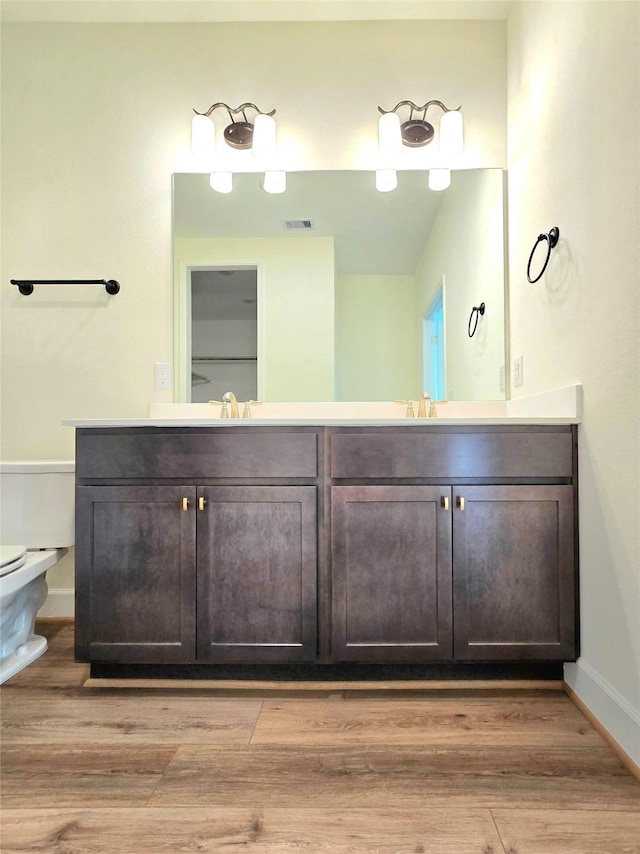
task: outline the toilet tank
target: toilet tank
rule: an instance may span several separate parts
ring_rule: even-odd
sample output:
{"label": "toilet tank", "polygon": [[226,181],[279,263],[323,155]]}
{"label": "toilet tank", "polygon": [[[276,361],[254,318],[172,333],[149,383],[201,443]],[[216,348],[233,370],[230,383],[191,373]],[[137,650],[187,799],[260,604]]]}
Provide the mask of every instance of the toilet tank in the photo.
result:
{"label": "toilet tank", "polygon": [[74,472],[75,466],[73,461],[17,461],[0,463],[0,541],[4,544],[19,544],[29,548],[55,548],[68,547],[74,545]]}

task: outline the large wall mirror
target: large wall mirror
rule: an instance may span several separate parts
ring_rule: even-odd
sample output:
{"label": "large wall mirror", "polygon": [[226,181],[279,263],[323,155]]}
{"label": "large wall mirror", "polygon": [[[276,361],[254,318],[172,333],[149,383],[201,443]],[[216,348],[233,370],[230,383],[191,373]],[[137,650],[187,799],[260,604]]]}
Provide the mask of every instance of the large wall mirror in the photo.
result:
{"label": "large wall mirror", "polygon": [[[500,377],[505,361],[505,195],[502,169],[453,171],[450,187],[438,193],[428,189],[426,172],[400,171],[396,190],[385,194],[376,191],[372,172],[324,171],[289,173],[285,194],[265,193],[258,173],[235,174],[233,192],[223,195],[212,190],[206,174],[175,174],[173,180],[173,248],[174,252],[176,400],[197,402],[220,398],[224,391],[233,390],[238,398],[274,401],[417,399],[425,390],[435,399],[484,400],[504,398]],[[483,302],[485,309],[472,338],[468,335],[471,312]]]}

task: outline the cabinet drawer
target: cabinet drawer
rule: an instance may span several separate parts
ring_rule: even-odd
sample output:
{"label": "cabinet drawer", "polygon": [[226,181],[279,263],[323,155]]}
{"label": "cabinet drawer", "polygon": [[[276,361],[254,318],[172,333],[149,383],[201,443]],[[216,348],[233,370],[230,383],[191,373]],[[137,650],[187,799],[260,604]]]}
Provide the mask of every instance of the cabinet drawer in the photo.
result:
{"label": "cabinet drawer", "polygon": [[453,432],[450,428],[446,433],[433,431],[417,432],[416,427],[404,432],[387,432],[367,433],[355,432],[333,433],[331,437],[330,470],[332,478],[467,478],[572,477],[572,434],[570,428],[547,432],[535,431],[495,431]]}
{"label": "cabinet drawer", "polygon": [[130,478],[229,478],[317,477],[317,434],[313,432],[280,432],[250,428],[241,432],[230,432],[234,428],[170,430],[135,428],[128,432],[112,433],[94,430],[78,431],[76,459],[77,477],[84,480]]}

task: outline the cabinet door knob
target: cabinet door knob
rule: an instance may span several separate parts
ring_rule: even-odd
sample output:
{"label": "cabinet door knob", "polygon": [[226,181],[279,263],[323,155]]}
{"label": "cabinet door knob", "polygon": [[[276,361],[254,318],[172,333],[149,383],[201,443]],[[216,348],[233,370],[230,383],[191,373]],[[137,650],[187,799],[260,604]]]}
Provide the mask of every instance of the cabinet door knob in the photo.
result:
{"label": "cabinet door knob", "polygon": [[464,511],[465,507],[465,498],[462,496],[458,496],[457,499],[457,505],[459,510]]}
{"label": "cabinet door knob", "polygon": [[445,511],[449,511],[449,498],[446,496],[442,496],[441,501],[441,505]]}
{"label": "cabinet door knob", "polygon": [[201,496],[198,500],[198,507],[200,511],[204,511],[206,504],[206,500],[205,498]]}
{"label": "cabinet door knob", "polygon": [[182,497],[182,510],[186,512],[189,508],[190,504],[190,499],[186,497]]}

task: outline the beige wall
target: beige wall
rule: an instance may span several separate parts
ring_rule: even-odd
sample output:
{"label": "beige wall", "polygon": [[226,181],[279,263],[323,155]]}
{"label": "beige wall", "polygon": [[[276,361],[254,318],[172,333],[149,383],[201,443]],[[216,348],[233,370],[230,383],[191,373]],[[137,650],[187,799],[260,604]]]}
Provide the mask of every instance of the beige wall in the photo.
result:
{"label": "beige wall", "polygon": [[284,238],[176,238],[174,260],[176,281],[180,282],[175,307],[175,360],[185,368],[184,385],[190,385],[190,342],[182,336],[190,310],[187,305],[187,266],[217,266],[256,265],[258,270],[258,394],[261,399],[272,401],[297,401],[334,400],[334,262],[333,237],[299,237],[295,240]]}
{"label": "beige wall", "polygon": [[[524,386],[512,390],[515,396],[580,382],[584,388],[584,421],[579,434],[580,486],[580,589],[582,656],[578,665],[567,667],[565,677],[640,765],[640,520],[637,507],[640,488],[640,399],[639,116],[639,4],[612,2],[515,3],[509,21],[509,207],[511,354],[524,356]],[[536,236],[554,226],[560,228],[560,240],[544,277],[534,286],[526,281],[526,264]]]}
{"label": "beige wall", "polygon": [[[278,112],[280,149],[288,169],[363,169],[375,167],[378,105],[393,105],[403,98],[437,98],[463,104],[468,118],[467,147],[459,162],[463,167],[506,165],[506,28],[504,22],[405,22],[228,24],[4,24],[2,30],[2,265],[3,457],[7,459],[72,457],[73,431],[60,425],[64,418],[145,415],[153,399],[153,362],[173,360],[173,323],[171,244],[171,173],[195,169],[188,148],[192,108],[204,109],[219,98],[235,104],[248,100]],[[61,278],[65,276],[119,279],[122,293],[110,298],[96,289],[44,288],[25,299],[6,283],[11,278]],[[248,170],[256,167],[249,152],[236,152]],[[406,56],[420,56],[419,76]],[[410,164],[416,163],[416,152],[408,152]],[[31,418],[36,401],[39,419]]]}
{"label": "beige wall", "polygon": [[415,280],[413,276],[351,275],[338,275],[336,279],[336,400],[372,400],[417,399],[421,393],[421,363],[417,355],[415,312]]}

